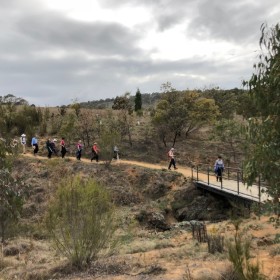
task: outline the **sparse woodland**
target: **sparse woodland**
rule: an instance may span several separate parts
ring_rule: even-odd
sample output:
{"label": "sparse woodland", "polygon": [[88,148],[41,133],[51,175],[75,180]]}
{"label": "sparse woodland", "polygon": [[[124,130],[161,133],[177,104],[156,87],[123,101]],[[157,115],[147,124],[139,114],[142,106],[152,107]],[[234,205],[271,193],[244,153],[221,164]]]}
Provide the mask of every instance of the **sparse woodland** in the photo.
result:
{"label": "sparse woodland", "polygon": [[[72,104],[50,108],[31,105],[25,100],[10,94],[0,97],[0,229],[2,244],[0,260],[0,279],[116,279],[168,279],[233,280],[280,279],[280,234],[279,230],[280,168],[280,75],[280,25],[269,28],[263,25],[260,42],[262,52],[250,80],[244,82],[244,89],[225,90],[218,88],[178,91],[169,82],[163,83],[160,93],[144,94],[138,88],[135,97],[127,93],[112,99],[80,103],[75,99]],[[168,162],[167,153],[171,147],[175,147],[177,167],[204,164],[212,167],[217,156],[222,155],[226,165],[243,168],[245,181],[251,184],[260,173],[268,188],[268,193],[274,200],[260,208],[254,206],[250,209],[229,200],[201,192],[194,188],[191,178],[185,177],[179,172],[173,172],[166,169],[159,170],[112,162],[114,145],[118,147],[121,159],[151,163]],[[67,151],[65,159],[59,157],[47,158],[46,139],[65,139]],[[91,148],[94,142],[99,143],[101,163],[90,162]],[[37,158],[32,155],[31,138],[36,135],[39,141],[39,152]],[[83,145],[82,162],[75,160],[76,144],[80,139]],[[24,133],[27,137],[27,153],[23,155],[19,136]]]}

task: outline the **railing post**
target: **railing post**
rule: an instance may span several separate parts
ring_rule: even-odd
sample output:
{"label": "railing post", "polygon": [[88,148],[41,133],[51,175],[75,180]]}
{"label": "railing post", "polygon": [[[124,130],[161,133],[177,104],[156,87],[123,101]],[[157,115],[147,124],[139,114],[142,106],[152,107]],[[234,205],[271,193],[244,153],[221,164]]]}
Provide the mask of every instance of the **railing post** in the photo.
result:
{"label": "railing post", "polygon": [[193,167],[192,166],[191,171],[192,181],[194,181],[193,171]]}
{"label": "railing post", "polygon": [[237,190],[238,196],[240,191],[239,180],[239,172],[237,169]]}
{"label": "railing post", "polygon": [[198,164],[197,166],[197,182],[198,180]]}
{"label": "railing post", "polygon": [[229,171],[230,169],[228,165],[227,171],[228,169],[227,175],[228,173],[228,181],[229,179]]}
{"label": "railing post", "polygon": [[207,170],[208,180],[208,186],[209,184],[209,178],[210,168],[209,165]]}
{"label": "railing post", "polygon": [[259,194],[259,201],[258,205],[259,211],[259,219],[260,221],[261,209],[261,181],[260,174],[258,180]]}
{"label": "railing post", "polygon": [[259,204],[261,201],[261,180],[259,175],[258,181],[259,193]]}

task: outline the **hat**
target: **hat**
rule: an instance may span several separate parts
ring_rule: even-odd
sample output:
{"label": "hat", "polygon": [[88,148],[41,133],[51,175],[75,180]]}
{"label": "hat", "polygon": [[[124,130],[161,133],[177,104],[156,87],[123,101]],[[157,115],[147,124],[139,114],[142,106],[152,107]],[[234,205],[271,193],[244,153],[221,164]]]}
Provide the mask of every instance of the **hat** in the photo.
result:
{"label": "hat", "polygon": [[174,150],[174,148],[171,148],[171,150]]}
{"label": "hat", "polygon": [[25,137],[27,135],[23,134],[22,133],[21,137]]}
{"label": "hat", "polygon": [[97,142],[94,142],[94,145],[97,145]]}
{"label": "hat", "polygon": [[57,139],[53,139],[54,142],[57,142]]}

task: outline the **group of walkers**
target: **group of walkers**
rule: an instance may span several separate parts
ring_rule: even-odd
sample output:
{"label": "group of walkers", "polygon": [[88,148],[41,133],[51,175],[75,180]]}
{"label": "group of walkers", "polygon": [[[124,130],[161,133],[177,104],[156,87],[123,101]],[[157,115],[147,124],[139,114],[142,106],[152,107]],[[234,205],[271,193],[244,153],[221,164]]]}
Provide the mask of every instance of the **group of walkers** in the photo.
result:
{"label": "group of walkers", "polygon": [[[219,155],[214,165],[214,171],[216,175],[216,180],[222,182],[222,174],[224,170],[224,164],[221,156]],[[52,140],[48,139],[46,142],[46,148],[48,152],[48,158],[51,158],[53,154],[59,157],[57,146],[56,148],[57,139]],[[168,152],[169,162],[168,170],[171,170],[172,165],[175,171],[177,169],[174,152],[175,150],[173,146]],[[99,162],[100,149],[95,141],[91,149],[91,163],[94,159],[97,162]],[[81,160],[83,148],[82,142],[83,141],[79,140],[76,146],[76,156],[77,160]],[[35,134],[31,141],[31,145],[33,148],[33,153],[35,157],[39,150],[37,137]],[[62,136],[60,143],[60,153],[62,158],[64,158],[67,152],[65,144],[65,140]],[[26,134],[21,134],[20,141],[23,148],[23,153],[26,154]],[[117,146],[114,146],[113,151],[113,158],[119,160],[119,150]]]}
{"label": "group of walkers", "polygon": [[[216,176],[216,180],[218,183],[218,181],[222,182],[222,176],[225,166],[224,168],[224,163],[221,156],[219,155],[215,162],[214,167],[214,171]],[[177,169],[176,164],[174,151],[176,150],[173,147],[169,150],[168,155],[169,159],[169,163],[168,170],[171,170],[172,165],[175,171]]]}
{"label": "group of walkers", "polygon": [[[57,139],[52,139],[54,140],[47,139],[46,144],[46,148],[48,153],[47,157],[50,158],[51,158],[54,153],[57,157],[58,155],[58,151],[56,145]],[[36,156],[39,150],[38,140],[37,135],[36,135],[32,137],[31,141],[31,145],[33,149],[33,153],[35,157]],[[26,145],[27,143],[25,134],[22,134],[20,138],[20,142],[22,146],[22,151],[24,155],[26,152]],[[65,146],[65,142],[64,138],[62,138],[60,143],[61,151],[61,156],[63,159],[67,151]]]}
{"label": "group of walkers", "polygon": [[[35,156],[38,152],[39,151],[38,142],[37,136],[33,136],[31,141],[31,145],[33,149],[33,153]],[[26,135],[24,134],[23,133],[20,137],[20,142],[22,146],[23,152],[24,155],[26,152],[26,146],[27,142],[26,139]]]}
{"label": "group of walkers", "polygon": [[[57,139],[47,139],[46,144],[46,148],[48,153],[47,156],[49,159],[52,158],[52,155],[59,156],[59,150],[57,146]],[[100,150],[96,141],[94,143],[91,149],[91,163],[94,159],[97,162],[99,162],[99,158]],[[80,139],[76,145],[76,158],[77,160],[81,160],[83,149],[83,145],[81,140]],[[34,156],[36,156],[39,150],[37,135],[36,135],[32,137],[31,144],[33,151]],[[60,143],[60,155],[63,159],[64,158],[68,150],[67,150],[64,137],[62,137]],[[26,146],[27,142],[25,133],[20,136],[20,142],[22,146],[22,151],[24,155],[26,152]],[[118,160],[119,158],[119,150],[117,146],[114,146],[113,151],[113,158]]]}
{"label": "group of walkers", "polygon": [[[48,152],[48,158],[51,158],[54,153],[56,156],[60,156],[58,154],[58,150],[56,146],[57,140],[58,139],[54,139],[52,140],[48,139],[46,142],[46,148]],[[60,146],[61,148],[60,153],[61,151],[61,157],[64,158],[67,151],[65,145],[65,140],[62,136],[62,138],[60,142]]]}
{"label": "group of walkers", "polygon": [[[95,141],[91,149],[91,162],[95,159],[96,162],[99,162],[99,156],[100,150],[96,142]],[[76,156],[77,160],[81,160],[83,148],[82,142],[80,139],[77,144]]]}

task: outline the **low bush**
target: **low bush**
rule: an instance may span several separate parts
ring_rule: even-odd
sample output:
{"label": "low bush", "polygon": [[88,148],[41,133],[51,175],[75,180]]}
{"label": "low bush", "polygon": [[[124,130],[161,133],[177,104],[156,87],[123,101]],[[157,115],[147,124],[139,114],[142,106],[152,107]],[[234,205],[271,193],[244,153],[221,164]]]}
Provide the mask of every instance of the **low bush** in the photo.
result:
{"label": "low bush", "polygon": [[259,261],[254,263],[250,260],[251,258],[250,250],[251,242],[248,238],[243,237],[239,230],[241,222],[242,221],[238,220],[233,222],[235,229],[234,241],[227,244],[228,250],[228,255],[229,259],[233,266],[235,274],[234,279],[245,280],[263,280],[267,279],[261,272]]}
{"label": "low bush", "polygon": [[46,226],[54,241],[56,248],[65,256],[69,259],[72,264],[81,269],[97,258],[100,251],[110,244],[111,238],[115,229],[114,224],[114,208],[107,192],[103,187],[93,180],[83,180],[77,176],[62,182],[58,188],[53,200],[50,203],[46,220]]}

